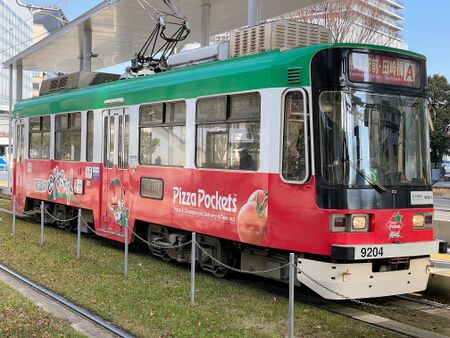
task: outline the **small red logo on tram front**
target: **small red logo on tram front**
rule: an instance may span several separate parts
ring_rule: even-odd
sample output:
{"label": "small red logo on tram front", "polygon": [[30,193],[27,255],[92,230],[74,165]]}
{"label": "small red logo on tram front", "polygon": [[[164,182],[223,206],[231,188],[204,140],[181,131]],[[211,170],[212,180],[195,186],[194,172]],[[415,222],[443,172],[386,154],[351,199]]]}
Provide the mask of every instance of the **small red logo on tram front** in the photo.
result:
{"label": "small red logo on tram front", "polygon": [[402,221],[403,216],[401,215],[399,211],[397,211],[392,215],[386,224],[386,226],[390,232],[389,235],[389,239],[393,239],[400,238],[402,237],[400,233],[401,229],[403,228],[404,224]]}

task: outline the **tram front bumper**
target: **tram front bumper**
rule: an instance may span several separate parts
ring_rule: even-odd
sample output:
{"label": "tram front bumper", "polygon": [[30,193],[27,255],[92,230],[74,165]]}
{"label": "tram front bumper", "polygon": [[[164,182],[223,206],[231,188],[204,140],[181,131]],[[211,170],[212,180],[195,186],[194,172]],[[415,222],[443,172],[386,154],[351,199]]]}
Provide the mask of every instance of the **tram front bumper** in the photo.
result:
{"label": "tram front bumper", "polygon": [[372,272],[372,263],[368,262],[359,262],[340,264],[322,262],[303,258],[299,258],[297,262],[297,278],[299,282],[305,285],[323,297],[327,299],[339,300],[381,297],[422,291],[426,289],[430,274],[429,261],[429,257],[410,259],[409,269],[396,271]]}
{"label": "tram front bumper", "polygon": [[431,241],[426,241],[403,243],[375,244],[343,245],[331,245],[331,256],[333,259],[353,261],[356,260],[364,260],[388,258],[401,257],[408,257],[427,256],[438,253],[447,253],[448,244],[446,241],[436,240]]}

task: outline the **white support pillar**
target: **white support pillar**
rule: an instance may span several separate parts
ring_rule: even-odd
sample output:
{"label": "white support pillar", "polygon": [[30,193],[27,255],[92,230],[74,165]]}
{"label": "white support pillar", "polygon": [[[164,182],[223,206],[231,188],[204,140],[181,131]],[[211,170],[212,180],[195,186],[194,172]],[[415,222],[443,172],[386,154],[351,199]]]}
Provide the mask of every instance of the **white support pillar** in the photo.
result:
{"label": "white support pillar", "polygon": [[201,47],[207,46],[209,45],[210,33],[210,22],[211,8],[211,4],[208,2],[206,2],[201,5]]}
{"label": "white support pillar", "polygon": [[[13,115],[12,111],[13,109],[13,67],[12,63],[9,67],[9,129],[8,150],[8,164],[10,164],[12,160],[13,155],[12,146],[13,130],[14,132],[13,123]],[[12,186],[11,181],[12,177],[10,167],[8,169],[8,189],[11,189]]]}
{"label": "white support pillar", "polygon": [[261,21],[261,0],[248,0],[248,27],[254,26],[259,24]]}
{"label": "white support pillar", "polygon": [[22,100],[23,98],[22,91],[23,93],[23,66],[18,64],[16,66],[16,102],[18,102]]}
{"label": "white support pillar", "polygon": [[82,70],[90,72],[92,69],[91,63],[92,53],[92,31],[89,29],[85,28],[83,31],[83,44],[82,65]]}

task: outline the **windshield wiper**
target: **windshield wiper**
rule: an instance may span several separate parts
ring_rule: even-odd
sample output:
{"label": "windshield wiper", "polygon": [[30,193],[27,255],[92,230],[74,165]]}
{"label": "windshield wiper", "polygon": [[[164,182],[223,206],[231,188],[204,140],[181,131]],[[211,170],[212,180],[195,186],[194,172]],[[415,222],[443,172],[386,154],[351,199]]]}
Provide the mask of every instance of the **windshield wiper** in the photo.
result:
{"label": "windshield wiper", "polygon": [[377,190],[380,192],[389,192],[389,190],[384,186],[380,183],[376,181],[370,176],[363,171],[359,169],[355,163],[350,160],[346,159],[344,159],[344,162],[347,162],[353,170],[354,170],[358,173],[371,185]]}

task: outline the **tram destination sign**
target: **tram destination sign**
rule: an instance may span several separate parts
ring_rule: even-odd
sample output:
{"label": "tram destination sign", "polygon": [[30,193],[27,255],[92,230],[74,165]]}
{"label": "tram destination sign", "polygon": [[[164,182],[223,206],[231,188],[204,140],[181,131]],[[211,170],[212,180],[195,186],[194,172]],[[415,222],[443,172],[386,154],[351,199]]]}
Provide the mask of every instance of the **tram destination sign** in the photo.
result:
{"label": "tram destination sign", "polygon": [[416,88],[420,88],[421,84],[420,67],[419,62],[401,58],[391,57],[379,54],[361,53],[353,52],[349,54],[349,80],[353,82],[372,83],[385,84]]}

